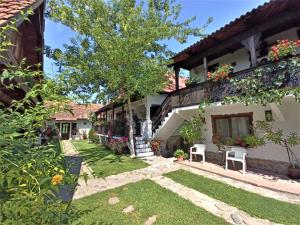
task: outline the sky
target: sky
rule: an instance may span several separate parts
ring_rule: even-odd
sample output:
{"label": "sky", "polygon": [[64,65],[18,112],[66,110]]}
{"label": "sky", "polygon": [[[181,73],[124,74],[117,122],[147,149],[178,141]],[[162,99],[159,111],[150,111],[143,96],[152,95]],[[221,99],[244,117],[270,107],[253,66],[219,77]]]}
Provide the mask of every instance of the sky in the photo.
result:
{"label": "sky", "polygon": [[[256,7],[268,1],[269,0],[177,0],[177,2],[181,4],[183,8],[180,17],[180,21],[191,17],[192,16],[196,16],[196,20],[192,22],[192,26],[196,27],[200,27],[205,24],[209,17],[213,17],[213,22],[209,24],[209,25],[204,32],[205,34],[209,34],[213,32],[242,15]],[[45,44],[53,48],[62,48],[64,43],[68,43],[70,39],[74,34],[71,29],[58,23],[46,19],[45,30]],[[171,50],[175,52],[179,52],[188,47],[199,40],[199,38],[190,37],[186,44],[180,44],[175,41],[167,41],[166,43]],[[45,73],[51,76],[58,70],[53,64],[52,60],[45,58],[45,63],[44,67]]]}

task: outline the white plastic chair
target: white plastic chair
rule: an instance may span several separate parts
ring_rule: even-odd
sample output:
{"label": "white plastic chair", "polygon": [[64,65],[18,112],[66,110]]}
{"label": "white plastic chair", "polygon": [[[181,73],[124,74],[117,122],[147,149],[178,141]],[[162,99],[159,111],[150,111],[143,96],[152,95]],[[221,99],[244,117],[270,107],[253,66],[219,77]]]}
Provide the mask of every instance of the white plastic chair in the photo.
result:
{"label": "white plastic chair", "polygon": [[203,159],[203,164],[205,161],[205,153],[206,145],[202,144],[194,144],[190,149],[190,161],[192,161],[192,156],[195,155],[202,155]]}
{"label": "white plastic chair", "polygon": [[[234,162],[237,161],[242,163],[242,168],[243,174],[245,174],[246,166],[246,158],[245,158],[247,154],[247,150],[245,148],[237,147],[232,147],[231,150],[226,152],[226,157],[225,170],[229,169],[228,168],[228,160],[232,160],[234,166]],[[234,153],[234,156],[231,156],[228,154],[233,153]]]}

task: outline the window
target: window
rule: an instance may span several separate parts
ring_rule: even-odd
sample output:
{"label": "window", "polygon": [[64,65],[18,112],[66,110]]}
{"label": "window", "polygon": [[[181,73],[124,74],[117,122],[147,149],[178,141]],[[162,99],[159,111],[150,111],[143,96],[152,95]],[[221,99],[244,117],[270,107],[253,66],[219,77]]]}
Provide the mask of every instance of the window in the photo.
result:
{"label": "window", "polygon": [[[229,139],[236,140],[237,138],[241,138],[248,135],[252,133],[252,129],[253,113],[241,113],[243,114],[225,115],[212,115],[213,133],[214,137],[218,136],[221,141],[225,141]],[[215,138],[213,138],[214,143],[215,142]]]}

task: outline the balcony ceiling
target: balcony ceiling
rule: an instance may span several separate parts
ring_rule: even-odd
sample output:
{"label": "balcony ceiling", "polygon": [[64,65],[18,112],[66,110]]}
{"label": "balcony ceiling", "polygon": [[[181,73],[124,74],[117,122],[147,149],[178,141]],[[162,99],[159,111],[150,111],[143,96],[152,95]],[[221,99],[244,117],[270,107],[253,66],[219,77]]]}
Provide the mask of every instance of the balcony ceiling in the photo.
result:
{"label": "balcony ceiling", "polygon": [[265,38],[281,31],[300,25],[300,0],[275,0],[264,4],[254,9],[231,22],[195,44],[182,51],[172,58],[174,62],[171,66],[175,66],[186,69],[190,69],[198,65],[202,64],[203,58],[205,56],[209,60],[219,57],[225,54],[230,53],[242,47],[241,41],[254,34],[261,32],[263,38]]}

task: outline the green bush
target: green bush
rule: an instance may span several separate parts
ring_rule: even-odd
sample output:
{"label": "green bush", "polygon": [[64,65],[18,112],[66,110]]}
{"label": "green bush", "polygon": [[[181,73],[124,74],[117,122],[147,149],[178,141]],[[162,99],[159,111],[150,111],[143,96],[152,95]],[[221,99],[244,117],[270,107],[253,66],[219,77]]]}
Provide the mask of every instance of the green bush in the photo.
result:
{"label": "green bush", "polygon": [[99,143],[99,138],[96,134],[95,130],[92,128],[89,130],[88,136],[89,142],[92,143]]}
{"label": "green bush", "polygon": [[184,157],[182,158],[186,158],[189,156],[184,152],[185,151],[181,149],[177,149],[174,154],[174,157],[177,158]]}

